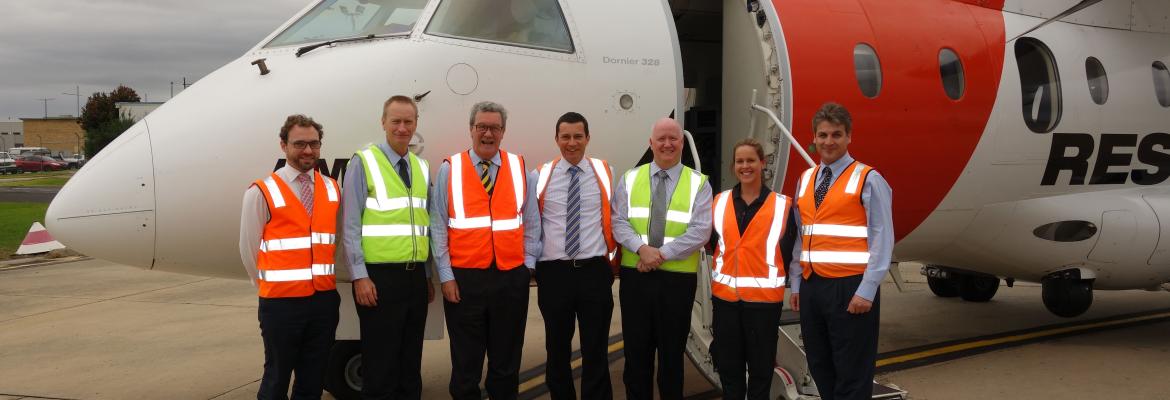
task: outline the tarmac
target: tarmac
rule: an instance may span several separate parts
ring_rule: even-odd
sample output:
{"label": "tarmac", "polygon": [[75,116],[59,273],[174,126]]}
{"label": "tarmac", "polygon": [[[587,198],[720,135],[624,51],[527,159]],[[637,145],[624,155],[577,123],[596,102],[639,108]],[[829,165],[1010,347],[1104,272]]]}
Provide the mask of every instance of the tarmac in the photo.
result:
{"label": "tarmac", "polygon": [[[0,263],[0,399],[254,399],[263,362],[256,311],[255,291],[248,282],[142,270],[93,259],[65,259],[36,264]],[[993,302],[980,304],[933,297],[913,266],[902,266],[906,291],[900,292],[890,283],[883,285],[881,333],[878,380],[907,389],[912,399],[1093,398],[1157,399],[1170,397],[1170,381],[1160,376],[1170,368],[1170,293],[1137,291],[1095,292],[1095,305],[1084,315],[1070,320],[1054,316],[1043,309],[1038,285],[1018,283],[1014,288],[1002,287]],[[544,351],[543,324],[532,290],[522,369],[522,388],[539,388]],[[449,369],[449,344],[444,340],[425,342],[423,366],[424,398],[445,398]],[[616,398],[624,398],[621,381],[620,309],[616,306],[611,331],[615,336],[610,368]],[[690,398],[713,398],[719,394],[688,364],[685,392]]]}

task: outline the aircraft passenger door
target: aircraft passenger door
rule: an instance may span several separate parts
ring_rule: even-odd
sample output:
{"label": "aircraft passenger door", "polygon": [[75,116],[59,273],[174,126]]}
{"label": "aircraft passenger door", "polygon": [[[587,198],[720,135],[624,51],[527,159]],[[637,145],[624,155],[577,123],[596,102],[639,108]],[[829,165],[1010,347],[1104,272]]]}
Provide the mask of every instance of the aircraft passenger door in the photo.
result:
{"label": "aircraft passenger door", "polygon": [[1148,261],[1148,265],[1165,265],[1170,264],[1170,193],[1163,193],[1159,194],[1147,194],[1142,197],[1153,210],[1157,217],[1160,227],[1157,245],[1155,249],[1152,253]]}

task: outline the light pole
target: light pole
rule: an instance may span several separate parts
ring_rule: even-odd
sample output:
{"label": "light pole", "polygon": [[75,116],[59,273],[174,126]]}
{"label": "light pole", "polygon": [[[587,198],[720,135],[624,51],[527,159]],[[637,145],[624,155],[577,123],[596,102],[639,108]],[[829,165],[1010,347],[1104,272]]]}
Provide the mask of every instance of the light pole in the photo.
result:
{"label": "light pole", "polygon": [[42,101],[44,104],[44,117],[46,120],[48,116],[47,111],[47,105],[48,101],[55,100],[54,98],[44,98],[42,99],[37,99],[38,101]]}
{"label": "light pole", "polygon": [[80,118],[80,99],[81,95],[80,93],[79,86],[77,86],[74,93],[70,93],[66,92],[61,94],[66,95],[76,96],[77,107],[76,112],[77,112],[76,116]]}

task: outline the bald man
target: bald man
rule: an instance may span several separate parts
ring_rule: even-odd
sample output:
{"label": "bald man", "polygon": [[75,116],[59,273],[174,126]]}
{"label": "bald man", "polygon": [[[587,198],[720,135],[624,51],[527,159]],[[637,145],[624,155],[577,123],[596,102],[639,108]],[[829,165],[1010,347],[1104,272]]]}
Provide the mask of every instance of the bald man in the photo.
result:
{"label": "bald man", "polygon": [[656,352],[659,369],[657,379],[660,399],[681,399],[683,383],[683,356],[690,324],[691,310],[695,295],[700,248],[710,239],[712,190],[705,176],[680,163],[684,144],[681,126],[674,119],[662,118],[653,125],[649,144],[654,156],[653,162],[627,171],[617,183],[612,204],[613,233],[615,238],[623,247],[620,274],[621,284],[619,291],[625,349],[625,369],[623,376],[627,399],[653,399],[653,375]]}

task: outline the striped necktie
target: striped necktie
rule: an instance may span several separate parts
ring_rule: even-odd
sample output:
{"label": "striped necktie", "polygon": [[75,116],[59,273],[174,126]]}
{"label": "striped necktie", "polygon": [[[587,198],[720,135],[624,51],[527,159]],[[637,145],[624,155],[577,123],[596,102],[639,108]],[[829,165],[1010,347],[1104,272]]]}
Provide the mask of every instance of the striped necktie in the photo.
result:
{"label": "striped necktie", "polygon": [[490,170],[491,162],[487,160],[483,160],[479,162],[479,164],[481,170],[480,174],[481,182],[485,190],[490,196],[494,187],[494,183],[490,176]]}
{"label": "striped necktie", "polygon": [[300,199],[308,214],[311,216],[313,212],[313,184],[307,173],[302,173],[297,176],[296,180],[299,184],[300,188]]}
{"label": "striped necktie", "polygon": [[579,173],[583,171],[576,165],[569,167],[570,179],[567,194],[565,240],[565,251],[567,256],[571,259],[576,259],[580,249],[579,228],[581,206]]}

